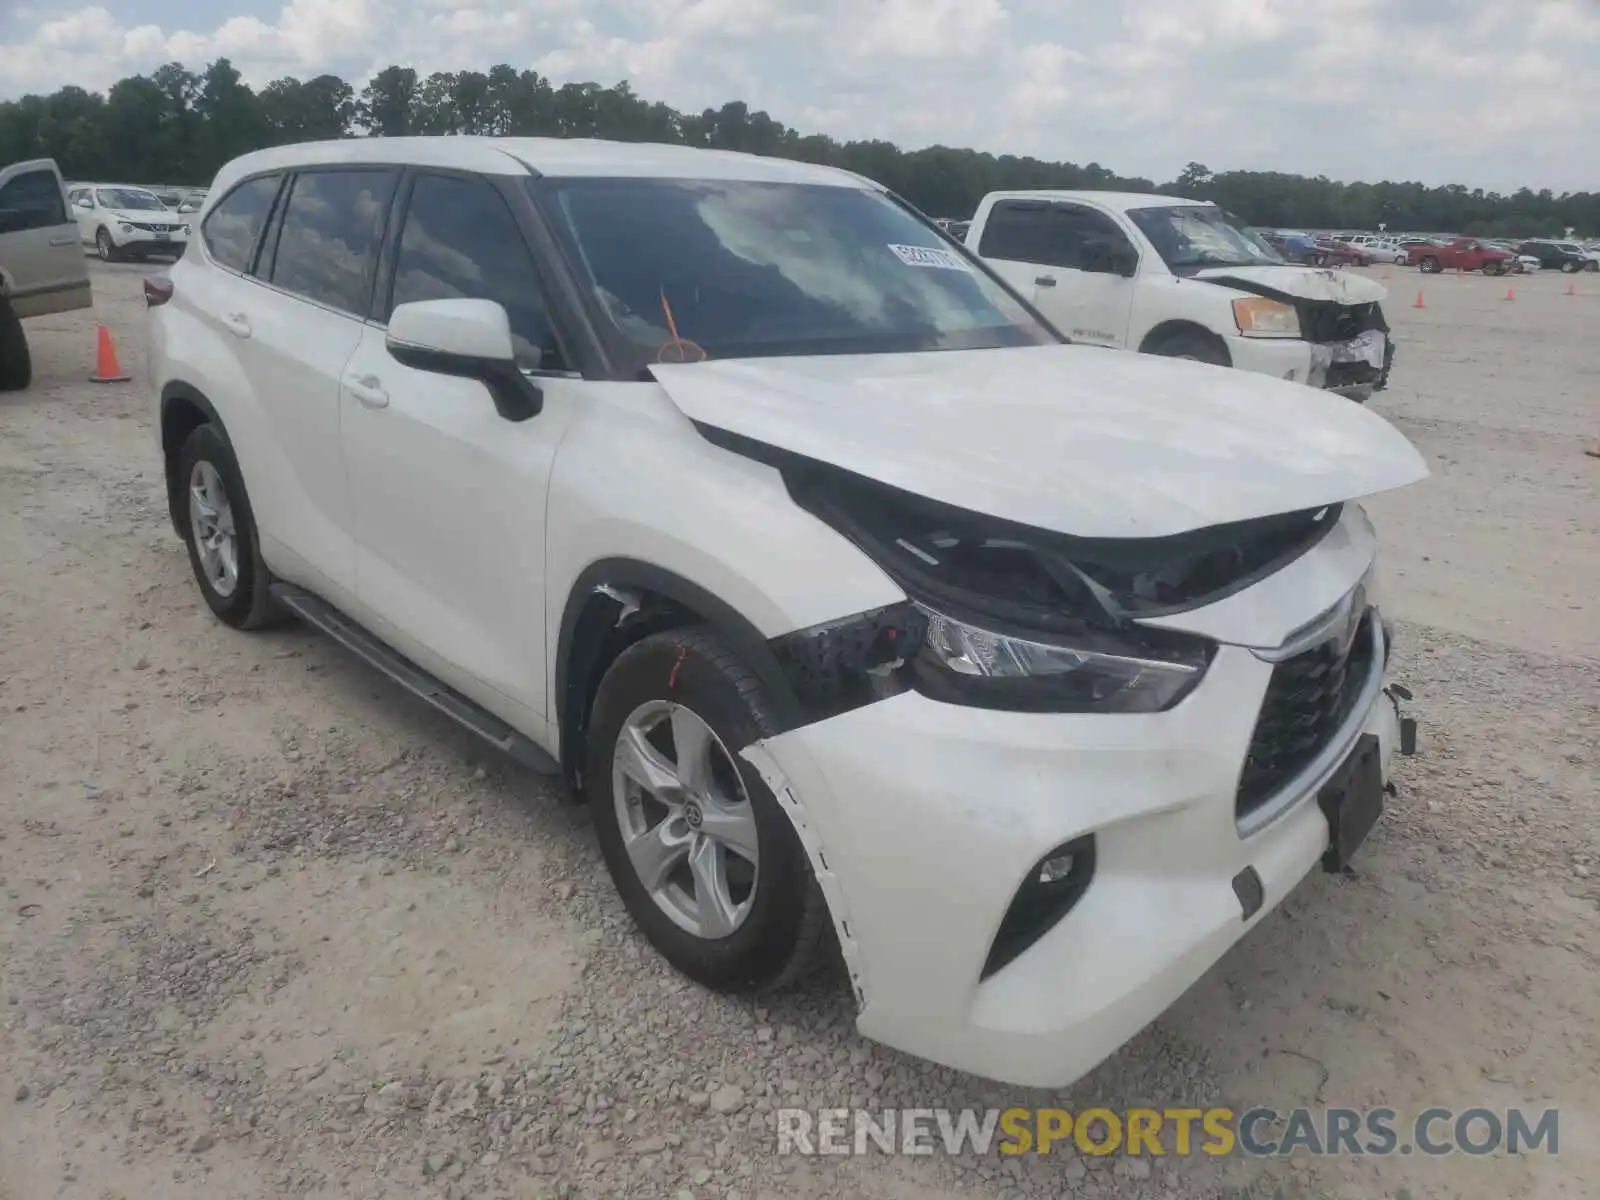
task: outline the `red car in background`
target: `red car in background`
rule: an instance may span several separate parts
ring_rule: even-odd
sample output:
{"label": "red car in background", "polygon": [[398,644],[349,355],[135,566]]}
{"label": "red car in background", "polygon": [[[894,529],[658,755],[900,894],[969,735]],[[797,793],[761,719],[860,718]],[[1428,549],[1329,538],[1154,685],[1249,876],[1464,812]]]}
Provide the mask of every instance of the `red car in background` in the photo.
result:
{"label": "red car in background", "polygon": [[1481,271],[1487,275],[1503,275],[1518,269],[1517,257],[1513,253],[1488,246],[1476,238],[1461,237],[1444,244],[1428,244],[1408,247],[1409,263],[1416,266],[1424,273],[1437,273],[1444,270]]}
{"label": "red car in background", "polygon": [[1316,258],[1313,260],[1315,265],[1331,267],[1358,266],[1369,266],[1378,261],[1376,256],[1361,247],[1327,237],[1316,237],[1314,241]]}

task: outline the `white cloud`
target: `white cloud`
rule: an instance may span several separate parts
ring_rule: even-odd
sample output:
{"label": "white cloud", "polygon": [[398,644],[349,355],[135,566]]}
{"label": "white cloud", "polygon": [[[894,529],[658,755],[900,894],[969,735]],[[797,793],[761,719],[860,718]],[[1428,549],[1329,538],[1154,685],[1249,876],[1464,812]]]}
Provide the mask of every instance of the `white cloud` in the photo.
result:
{"label": "white cloud", "polygon": [[54,89],[69,82],[95,88],[177,58],[194,68],[224,54],[257,86],[281,74],[339,73],[358,82],[391,61],[430,70],[529,64],[561,81],[629,79],[637,93],[691,111],[738,98],[804,130],[919,145],[934,142],[1102,164],[1125,173],[1168,179],[1193,158],[1212,166],[1324,173],[1337,178],[1410,178],[1497,188],[1600,189],[1600,1],[1584,0],[1080,0],[528,0],[505,6],[482,0],[290,0],[275,12],[237,0],[232,14],[188,28],[175,21],[125,26],[106,8],[16,10],[0,23],[0,96]]}

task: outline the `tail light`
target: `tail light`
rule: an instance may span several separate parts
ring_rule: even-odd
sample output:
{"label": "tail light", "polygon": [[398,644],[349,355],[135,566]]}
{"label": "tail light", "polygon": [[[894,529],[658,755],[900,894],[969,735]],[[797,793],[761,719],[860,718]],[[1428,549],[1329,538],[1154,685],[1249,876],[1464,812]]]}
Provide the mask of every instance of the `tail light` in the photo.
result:
{"label": "tail light", "polygon": [[146,277],[143,282],[143,289],[144,297],[147,307],[152,308],[165,304],[172,298],[174,291],[174,286],[170,278],[164,274]]}

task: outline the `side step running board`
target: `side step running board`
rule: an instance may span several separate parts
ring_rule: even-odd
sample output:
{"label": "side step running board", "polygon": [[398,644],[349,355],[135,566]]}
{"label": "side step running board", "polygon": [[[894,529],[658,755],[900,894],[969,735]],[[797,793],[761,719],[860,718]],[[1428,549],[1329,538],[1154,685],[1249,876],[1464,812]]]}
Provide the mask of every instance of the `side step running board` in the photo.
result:
{"label": "side step running board", "polygon": [[529,768],[546,775],[560,775],[560,765],[539,746],[490,713],[435,678],[321,598],[290,584],[275,581],[268,590],[275,601],[329,636],[455,722]]}

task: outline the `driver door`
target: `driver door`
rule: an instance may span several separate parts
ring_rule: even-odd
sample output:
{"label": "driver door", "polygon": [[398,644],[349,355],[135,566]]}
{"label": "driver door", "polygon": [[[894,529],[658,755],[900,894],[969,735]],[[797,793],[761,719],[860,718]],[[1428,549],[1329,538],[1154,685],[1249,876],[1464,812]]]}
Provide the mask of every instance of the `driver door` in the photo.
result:
{"label": "driver door", "polygon": [[1137,266],[1132,277],[1118,273],[1112,266],[1118,256],[1137,264],[1137,252],[1121,228],[1107,215],[1082,204],[1051,202],[1048,241],[1054,266],[1041,271],[1034,281],[1033,301],[1061,331],[1074,340],[1125,349],[1136,284]]}
{"label": "driver door", "polygon": [[[545,591],[545,510],[549,479],[557,447],[582,399],[583,382],[566,365],[533,255],[506,197],[485,178],[471,174],[419,172],[408,179],[397,232],[384,256],[393,274],[379,280],[372,317],[345,369],[341,389],[341,442],[353,513],[356,593],[364,623],[413,660],[515,726],[546,712]],[[395,305],[449,298],[493,299],[507,309],[520,364],[542,385],[544,408],[523,422],[500,417],[483,383],[406,367],[387,352],[385,325]]]}

